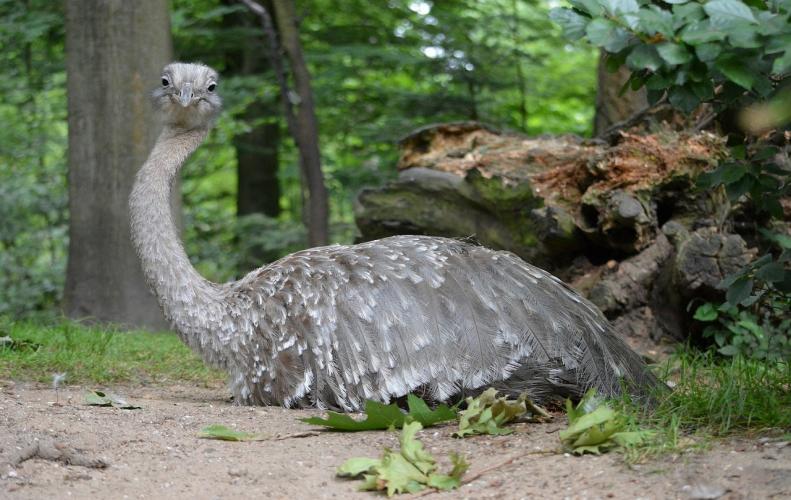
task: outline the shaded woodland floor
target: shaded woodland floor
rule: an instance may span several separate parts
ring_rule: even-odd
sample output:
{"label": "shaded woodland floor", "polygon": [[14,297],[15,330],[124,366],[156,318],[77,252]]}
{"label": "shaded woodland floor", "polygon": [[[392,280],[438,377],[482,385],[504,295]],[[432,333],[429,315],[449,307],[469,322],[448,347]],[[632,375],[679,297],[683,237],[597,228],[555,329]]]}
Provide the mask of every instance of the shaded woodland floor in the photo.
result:
{"label": "shaded woodland floor", "polygon": [[[384,447],[398,448],[396,432],[343,433],[309,432],[315,429],[296,419],[321,412],[282,409],[278,407],[240,407],[231,405],[223,388],[209,389],[184,386],[112,387],[142,409],[134,410],[85,406],[83,386],[61,389],[57,406],[54,390],[43,385],[4,382],[0,398],[0,498],[377,498],[382,496],[355,491],[358,483],[335,478],[335,468],[352,456],[378,456]],[[782,498],[791,497],[791,444],[761,437],[733,439],[713,444],[708,451],[667,457],[628,467],[618,454],[576,457],[553,451],[559,446],[556,431],[565,426],[565,417],[559,414],[553,424],[517,424],[513,436],[480,436],[461,440],[452,438],[453,426],[431,428],[418,433],[427,448],[446,468],[451,450],[464,454],[471,465],[461,489],[447,493],[430,493],[433,498]],[[106,460],[108,467],[99,469],[34,458],[12,467],[8,462],[37,440],[48,445],[53,442],[62,450],[75,450],[85,458]],[[271,440],[252,442],[230,442],[201,439],[196,436],[202,427],[216,423],[273,436]]]}

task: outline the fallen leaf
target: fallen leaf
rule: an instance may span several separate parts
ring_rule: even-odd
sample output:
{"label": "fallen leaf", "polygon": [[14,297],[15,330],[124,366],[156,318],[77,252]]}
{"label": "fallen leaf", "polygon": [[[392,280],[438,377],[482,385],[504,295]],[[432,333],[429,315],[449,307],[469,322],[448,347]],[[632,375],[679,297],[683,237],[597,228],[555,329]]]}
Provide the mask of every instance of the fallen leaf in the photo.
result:
{"label": "fallen leaf", "polygon": [[227,441],[259,441],[268,439],[268,437],[262,434],[251,433],[240,431],[236,431],[226,426],[219,424],[212,424],[202,429],[198,435],[201,438],[222,440]]}
{"label": "fallen leaf", "polygon": [[559,432],[560,439],[567,450],[579,455],[587,453],[600,454],[615,448],[631,446],[641,443],[653,434],[649,431],[626,431],[627,423],[624,416],[608,406],[605,401],[597,397],[595,390],[591,389],[575,408],[569,399],[565,402],[569,424],[568,428]]}
{"label": "fallen leaf", "polygon": [[511,429],[502,428],[504,425],[522,418],[552,418],[547,412],[530,401],[526,394],[521,394],[517,400],[509,400],[505,396],[497,397],[497,390],[491,387],[475,398],[470,397],[466,398],[467,408],[459,413],[459,430],[452,435],[459,437],[482,434],[501,435],[513,433]]}
{"label": "fallen leaf", "polygon": [[363,481],[360,490],[386,491],[388,496],[400,493],[415,493],[429,487],[444,491],[460,486],[462,476],[469,466],[464,459],[455,453],[451,455],[453,467],[449,474],[438,474],[435,459],[424,449],[423,445],[416,437],[416,433],[424,427],[418,422],[409,422],[404,424],[399,440],[401,450],[395,451],[386,448],[381,458],[377,459],[359,457],[351,458],[337,469],[337,476],[355,478],[362,477]]}
{"label": "fallen leaf", "polygon": [[134,409],[141,409],[141,407],[133,405],[129,403],[118,395],[105,393],[101,391],[93,391],[85,394],[86,405],[94,406],[113,407],[120,409],[125,409],[129,410]]}
{"label": "fallen leaf", "polygon": [[329,411],[326,419],[314,417],[299,419],[303,422],[313,425],[325,426],[333,430],[344,431],[358,431],[377,430],[393,428],[402,428],[407,421],[416,421],[427,427],[443,422],[455,419],[457,415],[456,409],[443,404],[432,411],[422,399],[410,393],[407,397],[407,403],[409,411],[405,413],[394,403],[387,405],[368,399],[365,404],[365,412],[366,418],[362,420],[356,420],[346,414]]}

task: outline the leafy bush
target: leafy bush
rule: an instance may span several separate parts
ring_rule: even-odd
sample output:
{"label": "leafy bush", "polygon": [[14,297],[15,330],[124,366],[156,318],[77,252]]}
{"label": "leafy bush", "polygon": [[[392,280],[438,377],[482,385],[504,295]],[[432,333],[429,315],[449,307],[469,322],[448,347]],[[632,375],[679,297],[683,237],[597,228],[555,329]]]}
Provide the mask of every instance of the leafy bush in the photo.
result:
{"label": "leafy bush", "polygon": [[713,339],[719,353],[730,356],[741,355],[757,359],[778,360],[791,360],[791,269],[787,266],[791,260],[791,237],[762,230],[765,237],[774,241],[781,250],[777,258],[769,252],[739,271],[725,278],[719,286],[726,291],[726,302],[718,307],[711,303],[705,303],[697,308],[693,319],[708,323],[703,333],[704,337]]}
{"label": "leafy bush", "polygon": [[628,84],[633,90],[646,86],[650,100],[656,102],[666,93],[670,103],[680,110],[691,112],[700,102],[710,102],[722,107],[730,107],[769,97],[775,90],[779,76],[791,70],[791,0],[750,1],[746,3],[739,0],[710,0],[706,2],[683,0],[669,0],[659,3],[642,0],[570,0],[572,8],[554,8],[550,16],[563,27],[567,37],[574,40],[582,38],[611,54],[608,63],[613,69],[625,64],[633,71]]}

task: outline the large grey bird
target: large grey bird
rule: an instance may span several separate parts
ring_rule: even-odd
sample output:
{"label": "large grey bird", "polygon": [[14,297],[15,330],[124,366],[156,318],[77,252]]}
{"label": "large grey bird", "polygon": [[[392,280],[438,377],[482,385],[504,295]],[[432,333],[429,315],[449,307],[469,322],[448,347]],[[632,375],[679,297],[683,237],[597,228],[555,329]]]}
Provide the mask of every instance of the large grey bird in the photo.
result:
{"label": "large grey bird", "polygon": [[334,245],[297,252],[251,272],[237,281],[218,285],[203,278],[191,265],[181,243],[170,211],[170,191],[184,161],[202,142],[221,108],[217,72],[201,64],[172,63],[164,68],[160,86],[154,92],[154,101],[165,125],[149,157],[139,171],[130,199],[133,239],[148,282],[181,339],[211,364],[229,372],[231,393],[238,404],[272,404],[360,410],[367,398],[386,402],[416,390],[438,402],[493,386],[512,395],[526,391],[538,402],[554,395],[578,397],[593,386],[604,396],[618,395],[624,386],[637,395],[645,395],[656,382],[639,357],[624,344],[598,310],[557,278],[505,251],[497,251],[452,239],[423,236],[397,236],[350,246]]}

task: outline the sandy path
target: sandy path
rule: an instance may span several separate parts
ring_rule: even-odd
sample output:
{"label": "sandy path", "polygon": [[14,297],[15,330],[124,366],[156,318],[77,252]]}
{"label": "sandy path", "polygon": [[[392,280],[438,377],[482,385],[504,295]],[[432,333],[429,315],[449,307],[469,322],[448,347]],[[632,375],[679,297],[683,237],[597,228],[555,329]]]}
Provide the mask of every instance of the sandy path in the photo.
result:
{"label": "sandy path", "polygon": [[[282,436],[311,430],[296,418],[320,412],[291,410],[274,407],[238,407],[230,405],[222,389],[196,389],[188,387],[122,387],[115,390],[143,408],[139,411],[83,406],[83,387],[70,387],[60,392],[61,407],[52,404],[56,397],[52,389],[23,384],[6,383],[0,395],[0,498],[171,498],[381,498],[373,494],[356,492],[356,483],[335,478],[334,469],[351,456],[378,456],[384,446],[397,447],[396,433],[374,432],[352,434],[323,432],[315,436],[256,442],[228,442],[200,439],[196,435],[202,427],[216,422],[242,430]],[[628,469],[616,455],[575,457],[562,454],[539,454],[558,447],[556,432],[565,420],[562,416],[556,424],[517,424],[514,436],[452,439],[450,426],[427,429],[418,434],[428,449],[446,465],[448,451],[460,451],[472,465],[468,476],[512,458],[510,463],[496,467],[451,493],[432,493],[429,498],[692,498],[699,493],[724,493],[724,498],[791,498],[791,445],[759,439],[722,442],[706,453],[664,459]],[[59,442],[83,450],[87,456],[105,459],[110,465],[105,469],[93,469],[38,459],[29,460],[14,468],[7,463],[10,457],[36,440]]]}

